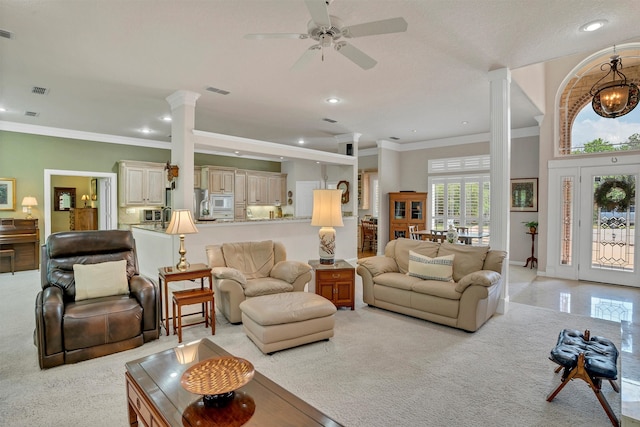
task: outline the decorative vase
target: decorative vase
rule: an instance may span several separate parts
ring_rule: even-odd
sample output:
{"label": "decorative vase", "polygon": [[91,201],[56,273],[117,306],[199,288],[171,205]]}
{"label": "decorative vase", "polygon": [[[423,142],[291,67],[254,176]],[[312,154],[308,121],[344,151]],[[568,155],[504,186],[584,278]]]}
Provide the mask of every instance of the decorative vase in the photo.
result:
{"label": "decorative vase", "polygon": [[450,243],[457,243],[459,235],[456,229],[450,224],[446,234],[446,240]]}
{"label": "decorative vase", "polygon": [[532,227],[529,227],[531,235],[532,234],[536,234],[537,228],[535,226],[531,226]]}

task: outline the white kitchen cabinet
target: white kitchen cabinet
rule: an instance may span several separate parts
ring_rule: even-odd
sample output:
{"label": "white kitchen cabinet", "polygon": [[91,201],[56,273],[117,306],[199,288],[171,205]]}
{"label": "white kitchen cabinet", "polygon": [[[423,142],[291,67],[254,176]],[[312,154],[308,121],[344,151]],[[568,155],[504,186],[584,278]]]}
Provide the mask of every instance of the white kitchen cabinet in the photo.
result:
{"label": "white kitchen cabinet", "polygon": [[261,174],[257,174],[247,173],[247,204],[252,205],[268,205],[268,176]]}
{"label": "white kitchen cabinet", "polygon": [[245,171],[235,171],[234,195],[234,199],[236,204],[241,203],[246,203],[247,199],[246,194],[247,187],[246,182],[247,175]]}
{"label": "white kitchen cabinet", "polygon": [[209,194],[234,194],[234,188],[235,174],[233,170],[209,168]]}
{"label": "white kitchen cabinet", "polygon": [[280,205],[285,204],[286,179],[286,175],[279,175],[268,176],[268,184],[267,205]]}
{"label": "white kitchen cabinet", "polygon": [[198,189],[201,188],[201,167],[195,166],[194,169],[194,189]]}
{"label": "white kitchen cabinet", "polygon": [[120,198],[120,206],[163,206],[164,204],[166,174],[164,169],[165,165],[160,163],[140,162],[121,161],[119,169],[120,171],[120,186],[119,190]]}

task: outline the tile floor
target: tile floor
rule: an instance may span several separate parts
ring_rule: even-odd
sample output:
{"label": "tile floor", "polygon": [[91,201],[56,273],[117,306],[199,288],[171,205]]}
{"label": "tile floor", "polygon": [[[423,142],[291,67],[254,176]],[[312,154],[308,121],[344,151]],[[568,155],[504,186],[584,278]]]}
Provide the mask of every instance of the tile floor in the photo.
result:
{"label": "tile floor", "polygon": [[582,281],[566,280],[536,276],[536,270],[512,265],[509,270],[509,289],[510,301],[576,314],[615,321],[625,320],[636,323],[640,321],[640,288]]}

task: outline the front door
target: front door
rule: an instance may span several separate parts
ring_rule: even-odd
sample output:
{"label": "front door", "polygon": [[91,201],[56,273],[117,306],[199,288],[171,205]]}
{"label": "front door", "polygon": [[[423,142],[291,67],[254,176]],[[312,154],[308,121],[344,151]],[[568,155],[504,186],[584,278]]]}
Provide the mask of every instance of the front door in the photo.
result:
{"label": "front door", "polygon": [[579,223],[580,242],[578,279],[640,287],[640,281],[637,274],[639,257],[635,250],[638,244],[638,236],[635,232],[635,209],[637,198],[635,191],[640,169],[638,165],[628,165],[602,167],[587,167],[581,168],[580,178],[581,184]]}

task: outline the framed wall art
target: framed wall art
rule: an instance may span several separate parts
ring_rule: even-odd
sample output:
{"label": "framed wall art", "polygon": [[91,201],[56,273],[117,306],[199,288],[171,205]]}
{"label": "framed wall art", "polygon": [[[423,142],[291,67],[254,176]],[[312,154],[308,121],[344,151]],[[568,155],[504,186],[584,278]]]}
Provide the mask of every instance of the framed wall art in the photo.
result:
{"label": "framed wall art", "polygon": [[510,209],[513,212],[538,212],[538,178],[524,178],[522,179],[511,179],[511,185],[510,192],[511,196]]}
{"label": "framed wall art", "polygon": [[0,211],[15,211],[16,207],[16,182],[15,178],[0,178]]}
{"label": "framed wall art", "polygon": [[90,196],[92,201],[96,201],[97,199],[97,179],[93,178],[95,179],[91,179],[90,187],[90,191],[91,195]]}

